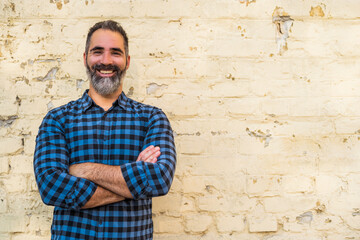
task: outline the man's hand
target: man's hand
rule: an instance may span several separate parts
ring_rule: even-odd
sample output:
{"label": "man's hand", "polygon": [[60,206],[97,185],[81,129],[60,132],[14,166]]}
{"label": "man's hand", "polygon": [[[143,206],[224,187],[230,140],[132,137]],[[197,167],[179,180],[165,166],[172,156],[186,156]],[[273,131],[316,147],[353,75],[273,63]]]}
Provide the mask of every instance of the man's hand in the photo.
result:
{"label": "man's hand", "polygon": [[157,162],[157,157],[159,157],[161,153],[160,150],[160,148],[156,146],[155,148],[153,145],[151,145],[142,151],[139,155],[136,161],[142,161],[146,162],[155,163]]}

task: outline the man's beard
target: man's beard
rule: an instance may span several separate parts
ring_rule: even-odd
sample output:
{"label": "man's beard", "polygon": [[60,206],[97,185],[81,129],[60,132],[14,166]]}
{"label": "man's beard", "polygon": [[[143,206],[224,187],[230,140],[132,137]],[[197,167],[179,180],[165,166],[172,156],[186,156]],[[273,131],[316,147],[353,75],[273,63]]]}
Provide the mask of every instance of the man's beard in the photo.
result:
{"label": "man's beard", "polygon": [[[113,65],[95,64],[91,70],[90,65],[86,64],[86,71],[89,78],[90,78],[91,84],[96,92],[101,95],[103,96],[107,96],[114,93],[118,90],[125,75],[126,71],[126,69],[120,70],[119,66]],[[97,75],[96,72],[101,70],[112,70],[116,73],[113,76],[109,77],[102,77]]]}

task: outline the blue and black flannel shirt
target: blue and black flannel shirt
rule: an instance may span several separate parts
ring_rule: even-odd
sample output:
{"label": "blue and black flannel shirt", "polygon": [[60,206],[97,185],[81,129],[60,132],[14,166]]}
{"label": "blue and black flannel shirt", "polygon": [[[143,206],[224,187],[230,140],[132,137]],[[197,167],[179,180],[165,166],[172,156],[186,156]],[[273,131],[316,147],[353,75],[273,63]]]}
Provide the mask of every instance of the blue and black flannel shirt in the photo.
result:
{"label": "blue and black flannel shirt", "polygon": [[[153,232],[152,215],[152,197],[164,195],[168,192],[173,179],[176,161],[176,155],[174,141],[171,126],[166,116],[160,109],[131,100],[122,93],[109,110],[105,111],[94,103],[86,91],[82,98],[50,111],[43,120],[38,132],[34,157],[34,170],[40,194],[45,204],[55,206],[53,220],[51,229],[52,239],[66,240],[79,239],[152,239]],[[70,175],[69,170],[70,165],[85,162],[92,162],[119,166],[131,193],[134,198],[107,205],[89,209],[81,209],[94,193],[97,187],[94,183],[88,180]],[[150,145],[159,146],[161,151],[156,164],[136,160],[141,151]]]}

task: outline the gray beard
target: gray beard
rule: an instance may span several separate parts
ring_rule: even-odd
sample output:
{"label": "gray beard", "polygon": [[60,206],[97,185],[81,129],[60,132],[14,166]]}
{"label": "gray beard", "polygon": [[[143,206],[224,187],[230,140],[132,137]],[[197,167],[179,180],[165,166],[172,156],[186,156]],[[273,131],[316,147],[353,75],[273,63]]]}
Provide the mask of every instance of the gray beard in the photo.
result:
{"label": "gray beard", "polygon": [[87,64],[86,69],[86,71],[88,76],[95,91],[99,94],[103,96],[107,96],[116,92],[119,88],[124,77],[126,73],[126,70],[119,71],[113,76],[104,78],[97,75],[95,69],[93,72]]}

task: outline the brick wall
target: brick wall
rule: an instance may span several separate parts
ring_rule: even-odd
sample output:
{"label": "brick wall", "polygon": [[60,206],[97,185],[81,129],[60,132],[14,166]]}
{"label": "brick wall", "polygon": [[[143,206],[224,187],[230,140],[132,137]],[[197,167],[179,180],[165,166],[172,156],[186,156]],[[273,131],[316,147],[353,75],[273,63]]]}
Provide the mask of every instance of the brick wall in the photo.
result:
{"label": "brick wall", "polygon": [[34,179],[32,165],[34,142],[40,122],[48,110],[80,97],[89,84],[82,61],[86,32],[98,20],[111,19],[120,21],[130,36],[131,66],[126,77],[125,92],[134,99],[161,107],[167,114],[175,131],[178,154],[178,166],[171,192],[166,196],[154,200],[155,239],[185,240],[204,239],[240,239],[293,240],[360,239],[360,22],[360,2],[356,0],[337,1],[333,0],[212,0],[101,0],[41,0],[37,1],[1,0],[0,8],[0,240],[49,239],[52,209],[41,202]]}

